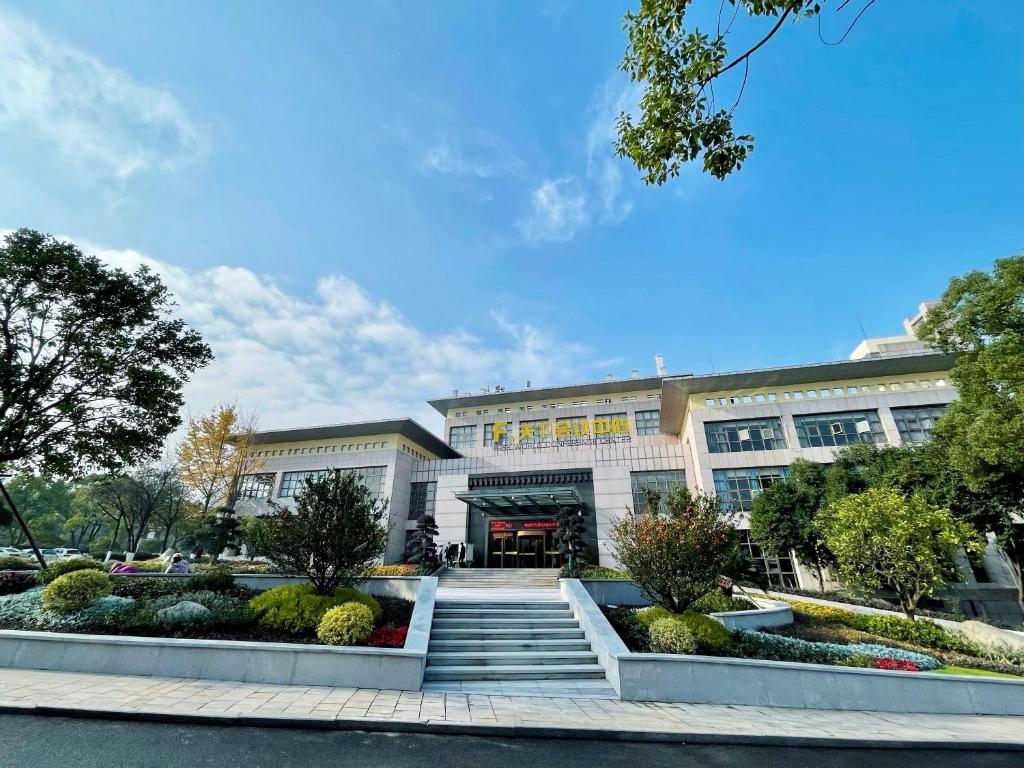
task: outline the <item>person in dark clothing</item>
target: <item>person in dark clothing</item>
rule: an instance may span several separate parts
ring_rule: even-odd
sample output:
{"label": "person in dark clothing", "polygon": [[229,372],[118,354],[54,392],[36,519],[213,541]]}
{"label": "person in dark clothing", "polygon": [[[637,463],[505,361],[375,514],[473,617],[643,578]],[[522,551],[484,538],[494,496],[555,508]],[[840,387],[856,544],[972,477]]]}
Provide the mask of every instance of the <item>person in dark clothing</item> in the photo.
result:
{"label": "person in dark clothing", "polygon": [[447,546],[445,554],[446,564],[451,568],[457,555],[457,545],[450,543]]}
{"label": "person in dark clothing", "polygon": [[466,567],[466,547],[464,542],[459,544],[458,561],[460,567]]}

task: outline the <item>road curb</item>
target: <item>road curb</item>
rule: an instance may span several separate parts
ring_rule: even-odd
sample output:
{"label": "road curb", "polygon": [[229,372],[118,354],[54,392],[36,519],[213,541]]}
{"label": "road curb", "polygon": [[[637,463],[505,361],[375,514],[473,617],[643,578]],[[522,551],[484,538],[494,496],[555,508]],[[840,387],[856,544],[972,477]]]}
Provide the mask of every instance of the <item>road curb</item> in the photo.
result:
{"label": "road curb", "polygon": [[327,730],[547,739],[592,740],[657,743],[764,746],[857,749],[922,749],[963,751],[970,750],[1024,752],[1024,742],[1013,743],[954,740],[911,740],[861,739],[750,734],[726,734],[715,732],[617,730],[584,727],[503,725],[433,721],[358,718],[344,719],[315,718],[303,716],[276,716],[178,713],[136,710],[108,710],[28,704],[0,704],[0,714],[27,715],[89,719],[180,724],[318,730]]}

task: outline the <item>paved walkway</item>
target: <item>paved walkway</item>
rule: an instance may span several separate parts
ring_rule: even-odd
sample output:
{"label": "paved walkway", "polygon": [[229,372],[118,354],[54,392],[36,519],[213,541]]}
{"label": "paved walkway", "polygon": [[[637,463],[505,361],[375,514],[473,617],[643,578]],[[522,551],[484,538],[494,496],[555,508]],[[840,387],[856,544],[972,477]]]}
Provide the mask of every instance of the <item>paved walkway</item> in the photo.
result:
{"label": "paved walkway", "polygon": [[210,718],[213,722],[343,728],[362,730],[416,731],[672,741],[691,743],[762,743],[846,746],[940,746],[962,748],[982,745],[1024,749],[1024,718],[982,716],[916,715],[858,712],[812,711],[776,708],[648,703],[589,698],[564,698],[270,685],[152,677],[113,676],[33,670],[0,669],[0,712],[33,712],[37,714],[85,714],[178,721]]}

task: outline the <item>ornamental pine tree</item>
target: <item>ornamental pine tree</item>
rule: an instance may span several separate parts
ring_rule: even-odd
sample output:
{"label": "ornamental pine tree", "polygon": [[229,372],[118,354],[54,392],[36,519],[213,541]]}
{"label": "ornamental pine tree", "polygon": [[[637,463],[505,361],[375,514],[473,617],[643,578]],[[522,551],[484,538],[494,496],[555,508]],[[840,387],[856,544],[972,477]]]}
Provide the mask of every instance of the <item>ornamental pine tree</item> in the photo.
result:
{"label": "ornamental pine tree", "polygon": [[420,573],[427,573],[430,569],[435,549],[434,538],[439,532],[434,517],[429,515],[423,515],[417,522],[416,530],[412,542],[409,560],[418,564]]}
{"label": "ornamental pine tree", "polygon": [[581,508],[567,507],[559,507],[557,519],[558,526],[557,537],[559,551],[567,567],[569,577],[575,577],[582,572],[586,564],[586,557],[582,541],[584,530],[583,512]]}

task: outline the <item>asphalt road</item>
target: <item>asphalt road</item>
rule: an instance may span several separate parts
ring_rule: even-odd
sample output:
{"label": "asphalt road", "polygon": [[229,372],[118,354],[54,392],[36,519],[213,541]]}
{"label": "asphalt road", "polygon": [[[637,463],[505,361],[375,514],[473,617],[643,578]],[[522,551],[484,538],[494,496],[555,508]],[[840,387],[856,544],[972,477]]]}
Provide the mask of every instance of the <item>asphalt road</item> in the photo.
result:
{"label": "asphalt road", "polygon": [[487,768],[592,768],[596,766],[628,766],[638,768],[854,768],[924,767],[1021,768],[1023,755],[1019,752],[840,750],[772,747],[676,745],[564,740],[519,739],[254,728],[246,727],[178,725],[7,715],[0,715],[0,766],[14,768],[148,768],[321,768],[343,766],[350,768],[460,767]]}

